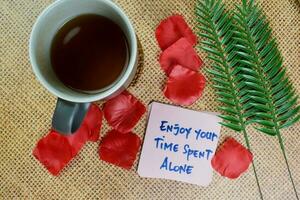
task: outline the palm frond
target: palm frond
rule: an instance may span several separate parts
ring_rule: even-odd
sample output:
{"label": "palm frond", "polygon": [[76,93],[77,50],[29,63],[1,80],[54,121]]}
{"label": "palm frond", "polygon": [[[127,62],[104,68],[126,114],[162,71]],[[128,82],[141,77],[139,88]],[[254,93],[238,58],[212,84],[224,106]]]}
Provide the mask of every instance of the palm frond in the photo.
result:
{"label": "palm frond", "polygon": [[252,105],[256,108],[257,112],[265,112],[272,115],[272,119],[266,119],[273,122],[270,128],[270,124],[262,123],[265,118],[263,117],[259,117],[256,122],[263,126],[268,126],[268,128],[279,129],[290,126],[299,120],[299,106],[297,106],[297,102],[298,96],[296,96],[291,84],[286,75],[286,71],[283,67],[283,59],[275,41],[271,36],[271,30],[265,16],[262,13],[258,6],[252,3],[247,3],[247,1],[243,0],[243,4],[236,6],[237,10],[233,18],[235,30],[235,34],[234,38],[236,42],[235,45],[236,54],[241,56],[239,58],[235,58],[240,65],[242,76],[244,77],[245,83],[248,87],[261,93],[247,93],[253,103]]}
{"label": "palm frond", "polygon": [[225,10],[225,5],[219,0],[215,1],[209,0],[204,1],[198,1],[196,8],[196,11],[198,26],[197,26],[200,31],[199,35],[205,39],[200,47],[200,48],[208,53],[210,59],[214,62],[211,69],[205,70],[214,77],[212,79],[214,83],[213,86],[217,91],[219,98],[224,105],[218,108],[223,111],[225,114],[221,116],[225,121],[223,125],[232,129],[241,131],[245,129],[244,121],[244,113],[237,94],[237,90],[238,80],[231,77],[231,73],[236,65],[232,66],[230,64],[232,59],[227,59],[235,45],[231,41],[232,32],[228,31],[232,26],[232,20],[228,13]]}
{"label": "palm frond", "polygon": [[[253,105],[245,103],[249,101],[247,90],[248,86],[241,81],[245,78],[239,75],[241,70],[245,70],[236,59],[241,57],[244,55],[237,55],[235,50],[236,48],[236,43],[233,39],[235,35],[231,14],[225,10],[225,7],[221,0],[197,0],[196,13],[199,31],[198,35],[204,39],[200,48],[208,53],[208,58],[213,62],[212,69],[206,70],[212,77],[213,82],[213,87],[220,98],[216,99],[223,104],[223,105],[218,108],[224,113],[220,117],[224,120],[223,125],[235,131],[242,132],[248,149],[251,150],[246,128],[246,122],[248,117],[253,115],[252,109]],[[254,162],[252,162],[254,172],[261,199],[263,198],[258,179]],[[252,73],[257,73],[254,69]]]}
{"label": "palm frond", "polygon": [[272,32],[268,22],[265,16],[256,4],[252,1],[242,0],[242,5],[237,5],[233,18],[235,31],[234,37],[236,54],[241,58],[236,58],[236,62],[240,64],[241,69],[241,74],[246,85],[252,90],[257,92],[248,92],[249,100],[255,111],[252,121],[260,125],[257,130],[269,135],[277,136],[282,150],[296,197],[299,199],[296,190],[290,170],[280,132],[280,129],[290,126],[295,123],[300,119],[299,108],[297,105],[298,96],[295,95],[295,92],[286,74],[286,71],[283,66],[283,59],[277,45],[276,40],[272,36]]}

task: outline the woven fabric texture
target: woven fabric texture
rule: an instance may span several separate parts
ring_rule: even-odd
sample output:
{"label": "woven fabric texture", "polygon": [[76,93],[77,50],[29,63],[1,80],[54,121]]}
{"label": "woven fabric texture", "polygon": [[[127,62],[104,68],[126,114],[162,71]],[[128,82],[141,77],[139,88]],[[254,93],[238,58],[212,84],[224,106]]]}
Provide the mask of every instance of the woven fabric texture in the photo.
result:
{"label": "woven fabric texture", "polygon": [[[137,160],[132,170],[127,171],[98,160],[98,143],[88,143],[79,154],[62,172],[58,177],[52,177],[32,155],[32,151],[37,141],[49,131],[56,98],[43,88],[35,78],[30,65],[28,53],[28,42],[31,29],[39,13],[53,1],[50,0],[0,0],[0,199],[111,199],[115,200],[126,199],[209,199],[213,200],[236,199],[260,199],[252,168],[236,180],[230,180],[222,177],[215,173],[211,184],[206,188],[174,181],[155,179],[140,178],[137,173]],[[132,20],[142,47],[144,59],[136,80],[129,90],[145,104],[155,101],[170,103],[163,95],[161,90],[165,80],[165,76],[157,61],[160,51],[154,36],[154,31],[158,23],[163,19],[174,13],[179,13],[183,15],[191,26],[195,28],[194,0],[115,0],[125,11]],[[284,63],[298,94],[300,94],[300,6],[298,0],[261,0],[260,3],[271,24],[283,55],[285,59]],[[265,199],[279,200],[295,198],[281,151],[276,137],[270,137],[262,134],[249,127],[248,130],[260,181]],[[287,154],[298,192],[300,192],[300,122],[292,127],[282,131]],[[211,87],[207,86],[202,98],[187,108],[199,110],[217,111],[214,91]],[[225,128],[222,128],[220,143],[227,136],[232,136],[244,144],[243,136]],[[146,114],[133,131],[143,138],[145,130]],[[100,136],[104,135],[110,128],[105,121]],[[209,63],[204,52],[198,52],[206,63],[205,67],[209,67]],[[240,1],[227,1],[228,7]],[[97,102],[100,106],[103,102]]]}

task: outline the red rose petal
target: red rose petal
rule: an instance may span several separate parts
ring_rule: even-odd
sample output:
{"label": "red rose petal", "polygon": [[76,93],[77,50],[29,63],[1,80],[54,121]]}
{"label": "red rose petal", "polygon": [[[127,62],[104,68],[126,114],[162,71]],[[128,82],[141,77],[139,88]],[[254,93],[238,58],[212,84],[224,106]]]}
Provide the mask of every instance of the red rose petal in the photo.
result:
{"label": "red rose petal", "polygon": [[170,72],[171,72],[173,67],[176,65],[181,65],[192,70],[197,71],[202,64],[203,62],[197,54],[197,53],[191,45],[185,38],[181,38],[163,52],[161,54],[159,60],[161,67],[165,72],[168,76]]}
{"label": "red rose petal", "polygon": [[109,125],[113,127],[116,130],[123,133],[130,132],[134,127],[140,119],[145,112],[146,110],[145,106],[137,99],[132,95],[128,92],[126,91],[116,97],[115,97],[111,99],[106,102],[103,109],[104,115]]}
{"label": "red rose petal", "polygon": [[212,159],[211,163],[213,168],[219,173],[223,176],[233,179],[239,177],[241,174],[247,170],[251,162],[252,162],[253,156],[251,152],[239,143],[234,139],[232,138],[228,138]]}
{"label": "red rose petal", "polygon": [[72,152],[72,148],[67,139],[67,138],[60,134],[54,131],[51,131],[48,135],[39,140],[33,152],[33,154],[47,169],[50,173],[54,175],[58,175],[59,173],[67,164],[73,157]]}
{"label": "red rose petal", "polygon": [[93,141],[94,142],[98,141],[100,135],[100,131],[102,126],[102,118],[103,114],[100,108],[95,104],[91,104],[88,112],[85,118],[83,123],[87,124],[87,125],[89,129],[89,141]]}
{"label": "red rose petal", "polygon": [[88,140],[93,141],[97,141],[99,137],[99,133],[101,128],[102,122],[102,112],[96,104],[92,104],[81,126],[76,132],[71,135],[63,135],[53,130],[51,130],[49,134],[41,139],[39,141],[32,154],[48,169],[48,171],[54,175],[58,175],[61,170],[75,157]]}
{"label": "red rose petal", "polygon": [[131,132],[125,133],[121,133],[115,130],[111,130],[103,139],[100,145],[99,152],[100,159],[115,165],[129,170],[132,167],[141,144],[141,141],[139,137],[135,134]]}
{"label": "red rose petal", "polygon": [[79,129],[74,133],[71,135],[64,135],[64,136],[68,141],[70,145],[72,148],[72,155],[73,157],[77,155],[77,154],[89,139],[90,135],[89,134],[89,126],[88,128],[87,124],[83,123]]}
{"label": "red rose petal", "polygon": [[194,71],[188,69],[179,65],[176,65],[171,72],[165,86],[164,91],[164,95],[175,104],[184,105],[190,105],[196,101],[197,99],[201,97],[203,90],[205,86],[205,77],[201,74]]}
{"label": "red rose petal", "polygon": [[193,47],[197,42],[197,38],[196,36],[189,27],[182,16],[180,15],[173,15],[162,21],[157,28],[155,34],[156,38],[161,49],[163,50],[167,48],[177,41],[179,39],[182,37],[185,37]]}
{"label": "red rose petal", "polygon": [[74,134],[70,135],[63,135],[53,130],[46,136],[40,139],[35,148],[33,154],[48,170],[48,171],[54,175],[58,175],[61,170],[65,167],[80,150],[87,141],[89,137],[89,132],[88,128],[86,124],[82,124],[82,125]]}

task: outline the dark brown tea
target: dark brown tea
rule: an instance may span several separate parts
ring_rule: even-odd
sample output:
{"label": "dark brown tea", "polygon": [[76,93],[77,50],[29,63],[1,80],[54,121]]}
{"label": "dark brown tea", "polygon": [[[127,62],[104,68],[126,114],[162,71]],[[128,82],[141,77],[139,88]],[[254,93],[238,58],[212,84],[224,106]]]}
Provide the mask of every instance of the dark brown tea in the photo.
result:
{"label": "dark brown tea", "polygon": [[66,86],[82,91],[96,91],[104,88],[110,85],[117,80],[123,70],[127,65],[129,53],[126,37],[120,27],[110,19],[102,16],[91,14],[87,14],[76,17],[65,24],[62,27],[57,33],[53,40],[51,48],[51,64],[56,75]]}

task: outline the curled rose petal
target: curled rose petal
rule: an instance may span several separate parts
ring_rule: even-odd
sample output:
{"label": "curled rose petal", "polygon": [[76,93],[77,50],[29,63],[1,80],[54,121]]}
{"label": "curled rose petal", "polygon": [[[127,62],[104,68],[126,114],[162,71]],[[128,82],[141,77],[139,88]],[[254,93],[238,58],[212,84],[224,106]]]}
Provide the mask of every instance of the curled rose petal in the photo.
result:
{"label": "curled rose petal", "polygon": [[176,65],[171,72],[166,83],[166,85],[164,89],[164,95],[171,101],[176,104],[183,105],[190,105],[195,102],[195,101],[201,97],[206,82],[205,77],[201,74],[194,71],[188,69],[179,65]]}
{"label": "curled rose petal", "polygon": [[64,168],[73,157],[72,152],[72,148],[67,139],[67,138],[60,134],[54,131],[51,131],[48,135],[39,140],[33,152],[33,154],[47,169],[50,173],[54,175],[58,175],[60,171]]}
{"label": "curled rose petal", "polygon": [[126,91],[111,99],[106,102],[103,109],[104,115],[109,125],[113,127],[116,130],[123,133],[130,132],[134,127],[140,119],[145,112],[146,110],[145,106],[137,99],[131,94]]}
{"label": "curled rose petal", "polygon": [[156,38],[161,49],[163,50],[167,48],[177,41],[179,39],[182,37],[185,37],[189,43],[193,46],[197,43],[197,38],[196,36],[189,27],[182,16],[180,15],[173,15],[162,21],[161,22],[157,28],[155,34]]}
{"label": "curled rose petal", "polygon": [[84,123],[88,126],[89,132],[89,141],[93,141],[94,142],[98,141],[100,135],[100,131],[102,126],[102,118],[103,114],[100,108],[95,104],[91,104],[87,114],[85,118],[83,123]]}
{"label": "curled rose petal", "polygon": [[252,153],[242,145],[232,138],[228,138],[217,152],[213,158],[211,162],[213,168],[219,173],[223,176],[233,179],[237,178],[238,177],[244,172],[247,170],[253,158]]}
{"label": "curled rose petal", "polygon": [[100,159],[115,165],[129,170],[132,167],[141,144],[141,141],[139,137],[135,134],[131,132],[125,133],[121,133],[115,130],[111,130],[103,139],[100,145],[99,152]]}
{"label": "curled rose petal", "polygon": [[180,65],[195,71],[198,71],[199,67],[201,66],[203,62],[197,54],[193,47],[191,45],[185,38],[181,38],[176,42],[164,51],[161,54],[159,60],[161,67],[165,72],[168,76],[172,70],[175,65]]}

